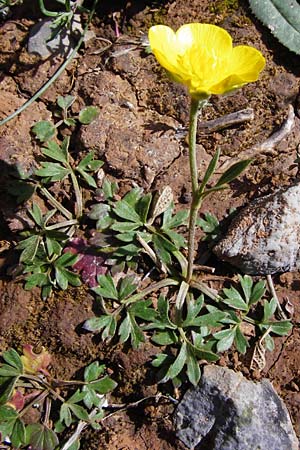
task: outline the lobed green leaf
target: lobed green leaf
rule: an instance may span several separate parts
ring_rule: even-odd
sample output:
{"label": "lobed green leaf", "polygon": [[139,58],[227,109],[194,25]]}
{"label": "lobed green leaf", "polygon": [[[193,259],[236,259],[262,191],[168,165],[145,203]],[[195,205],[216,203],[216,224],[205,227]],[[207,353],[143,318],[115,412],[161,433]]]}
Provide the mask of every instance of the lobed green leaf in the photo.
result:
{"label": "lobed green leaf", "polygon": [[76,97],[71,95],[67,95],[65,96],[59,96],[57,100],[57,103],[60,108],[64,110],[66,110],[71,107],[74,102],[75,102],[76,98]]}
{"label": "lobed green leaf", "polygon": [[141,221],[145,224],[147,222],[147,218],[148,216],[151,203],[152,199],[152,195],[150,192],[139,199],[136,206],[136,211],[139,216]]}
{"label": "lobed green leaf", "polygon": [[143,225],[143,223],[139,215],[135,210],[133,206],[130,205],[125,199],[118,201],[113,210],[113,211],[117,216],[130,222],[133,222],[139,225]]}
{"label": "lobed green leaf", "polygon": [[55,127],[51,122],[47,121],[40,121],[35,124],[31,129],[32,131],[40,141],[44,142],[54,137],[56,133],[56,129]]}
{"label": "lobed green leaf", "polygon": [[182,226],[182,225],[186,225],[189,215],[189,211],[187,210],[182,210],[178,212],[173,216],[171,215],[169,218],[167,214],[164,214],[163,219],[162,230],[168,230]]}
{"label": "lobed green leaf", "polygon": [[223,352],[229,349],[232,345],[235,337],[236,330],[235,326],[234,328],[222,330],[217,332],[213,334],[214,338],[218,340],[217,347],[217,351],[219,352]]}
{"label": "lobed green leaf", "polygon": [[186,362],[188,356],[187,347],[187,343],[183,342],[181,346],[180,350],[175,360],[170,366],[168,369],[164,378],[162,381],[165,382],[169,380],[169,379],[173,379],[178,376],[181,372]]}
{"label": "lobed green leaf", "polygon": [[88,382],[90,382],[98,379],[100,375],[102,375],[105,369],[105,365],[103,364],[99,365],[99,363],[100,362],[96,361],[86,366],[84,372],[84,380]]}
{"label": "lobed green leaf", "polygon": [[133,293],[137,290],[137,286],[134,282],[136,278],[134,274],[133,276],[127,276],[121,279],[119,287],[119,295],[118,293],[119,300],[123,301],[127,298]]}
{"label": "lobed green leaf", "polygon": [[134,349],[138,348],[139,344],[145,341],[145,337],[141,329],[138,325],[136,321],[134,315],[129,312],[128,311],[125,318],[122,322],[119,328],[119,330],[120,342],[124,343],[125,342],[130,338],[131,340],[131,344]]}
{"label": "lobed green leaf", "polygon": [[109,275],[101,275],[97,278],[100,285],[92,290],[98,295],[101,295],[102,297],[111,299],[115,300],[119,300],[119,296],[113,280],[111,276]]}
{"label": "lobed green leaf", "polygon": [[240,274],[239,277],[240,282],[245,298],[247,304],[249,304],[252,293],[253,282],[251,277],[247,275],[246,274],[243,278]]}
{"label": "lobed green leaf", "polygon": [[151,337],[151,341],[152,341],[157,344],[165,346],[166,345],[170,345],[178,343],[178,338],[176,334],[173,330],[166,330],[164,331],[157,332]]}
{"label": "lobed green leaf", "polygon": [[0,377],[17,377],[23,373],[19,370],[19,369],[8,364],[2,364],[0,367]]}
{"label": "lobed green leaf", "polygon": [[234,342],[237,349],[239,353],[244,354],[246,353],[247,347],[249,347],[249,344],[247,340],[241,331],[240,326],[237,326],[236,329],[235,337]]}
{"label": "lobed green leaf", "polygon": [[30,445],[32,449],[37,450],[52,450],[56,449],[59,443],[58,438],[55,432],[44,425],[35,423],[36,424],[31,424],[27,425],[26,430],[26,441],[27,445]]}
{"label": "lobed green leaf", "polygon": [[19,242],[16,248],[19,249],[24,249],[21,254],[20,257],[20,262],[22,262],[26,264],[33,261],[37,253],[41,238],[39,235],[33,235],[35,236],[30,236],[30,237]]}
{"label": "lobed green leaf", "polygon": [[110,325],[111,320],[111,316],[109,315],[103,315],[99,317],[94,317],[89,319],[84,322],[83,328],[88,331],[94,332],[96,331],[100,331],[104,328],[105,328]]}
{"label": "lobed green leaf", "polygon": [[264,304],[264,309],[263,322],[265,322],[269,321],[274,314],[277,308],[277,302],[275,298],[273,298],[269,301],[271,302],[265,301]]}
{"label": "lobed green leaf", "polygon": [[100,379],[101,380],[96,380],[90,383],[88,386],[99,394],[103,395],[108,393],[115,389],[117,385],[117,383],[108,376],[107,375]]}
{"label": "lobed green leaf", "polygon": [[40,177],[49,178],[51,182],[52,181],[54,182],[56,181],[60,181],[70,174],[70,169],[66,168],[62,166],[58,163],[47,162],[43,162],[40,169],[36,170],[35,174]]}
{"label": "lobed green leaf", "polygon": [[287,334],[291,331],[292,327],[292,323],[288,320],[282,320],[282,321],[271,323],[270,322],[272,332],[278,335],[283,336]]}
{"label": "lobed green leaf", "polygon": [[233,287],[229,288],[224,288],[223,291],[227,298],[223,299],[222,301],[226,304],[230,306],[235,309],[239,309],[243,311],[248,311],[248,305],[244,300],[238,291]]}
{"label": "lobed green leaf", "polygon": [[188,346],[187,350],[188,350],[186,362],[187,368],[187,376],[191,384],[194,386],[198,385],[201,375],[200,367],[196,356],[193,349],[193,346],[189,345]]}
{"label": "lobed green leaf", "polygon": [[255,284],[252,290],[252,291],[249,303],[251,305],[256,303],[261,300],[261,299],[265,293],[266,288],[264,279],[259,281],[259,282]]}
{"label": "lobed green leaf", "polygon": [[14,426],[11,435],[11,442],[13,447],[17,449],[21,447],[22,445],[26,443],[26,431],[25,426],[22,420],[18,419],[14,422]]}
{"label": "lobed green leaf", "polygon": [[52,159],[61,163],[66,164],[68,163],[68,152],[65,145],[61,147],[54,141],[50,141],[47,143],[47,147],[42,148],[42,151],[43,155],[47,156]]}
{"label": "lobed green leaf", "polygon": [[79,114],[79,121],[83,124],[89,124],[99,116],[99,108],[94,106],[88,106],[81,110]]}
{"label": "lobed green leaf", "polygon": [[2,357],[6,363],[17,369],[21,375],[23,372],[23,364],[19,354],[18,353],[15,349],[10,349],[4,352],[3,351]]}

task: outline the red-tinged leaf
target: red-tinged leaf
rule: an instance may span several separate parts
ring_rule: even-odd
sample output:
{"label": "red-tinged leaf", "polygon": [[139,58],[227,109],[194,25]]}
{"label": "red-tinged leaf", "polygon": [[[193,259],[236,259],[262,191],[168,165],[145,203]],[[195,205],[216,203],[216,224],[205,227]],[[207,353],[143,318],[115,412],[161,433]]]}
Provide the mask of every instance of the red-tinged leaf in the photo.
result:
{"label": "red-tinged leaf", "polygon": [[23,409],[25,402],[25,398],[23,394],[19,391],[18,390],[14,391],[13,395],[10,400],[6,403],[6,405],[11,406],[15,409],[19,411]]}
{"label": "red-tinged leaf", "polygon": [[40,372],[45,373],[43,374],[49,375],[48,371],[46,370],[49,365],[51,361],[51,355],[43,348],[41,353],[37,354],[33,352],[33,348],[30,344],[23,345],[23,354],[21,357],[25,373],[32,374],[36,374]]}
{"label": "red-tinged leaf", "polygon": [[70,240],[66,249],[65,247],[65,252],[70,252],[78,255],[78,259],[76,263],[71,267],[75,270],[81,273],[82,281],[90,287],[94,287],[98,285],[97,279],[98,275],[104,275],[107,271],[107,267],[103,264],[105,264],[105,260],[104,256],[99,254],[99,252],[92,247],[87,244],[87,241],[81,238],[75,238]]}

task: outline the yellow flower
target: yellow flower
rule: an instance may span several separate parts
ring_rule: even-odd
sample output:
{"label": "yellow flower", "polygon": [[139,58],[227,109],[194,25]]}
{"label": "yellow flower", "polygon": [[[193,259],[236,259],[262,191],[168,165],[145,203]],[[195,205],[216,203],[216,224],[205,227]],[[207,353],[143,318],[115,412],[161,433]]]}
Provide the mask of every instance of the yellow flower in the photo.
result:
{"label": "yellow flower", "polygon": [[169,27],[162,25],[152,26],[149,31],[149,40],[151,49],[157,60],[169,73],[174,80],[187,86],[191,96],[201,99],[207,98],[212,94],[223,94],[238,88],[247,83],[256,81],[265,65],[265,59],[259,51],[252,47],[244,45],[233,47],[231,37],[227,31],[215,25],[196,23],[182,25],[176,33]]}

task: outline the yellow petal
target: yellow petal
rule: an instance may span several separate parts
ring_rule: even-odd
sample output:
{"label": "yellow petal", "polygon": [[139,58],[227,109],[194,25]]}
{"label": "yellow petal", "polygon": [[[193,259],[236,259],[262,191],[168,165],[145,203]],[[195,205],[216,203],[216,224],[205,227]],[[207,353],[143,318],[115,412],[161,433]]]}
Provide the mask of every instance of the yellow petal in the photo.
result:
{"label": "yellow petal", "polygon": [[239,76],[244,79],[245,82],[251,82],[257,80],[260,72],[265,66],[265,59],[260,52],[256,49],[252,47],[248,46],[238,46],[234,48],[232,54],[232,58],[230,66],[231,68],[231,73]]}
{"label": "yellow petal", "polygon": [[243,78],[234,74],[228,76],[217,83],[209,87],[209,91],[212,93],[210,94],[221,95],[237,89],[247,83]]}
{"label": "yellow petal", "polygon": [[189,24],[185,24],[179,28],[176,34],[178,46],[180,48],[184,51],[191,47],[205,50],[207,54],[211,54],[215,58],[219,58],[224,59],[232,49],[232,41],[231,37],[227,31],[215,25],[196,23]]}
{"label": "yellow petal", "polygon": [[[227,70],[223,70],[223,76],[210,85],[210,92],[213,94],[221,95],[236,89],[247,83],[252,82],[257,80],[261,71],[265,65],[265,59],[259,51],[252,47],[248,46],[238,46],[233,48],[231,55],[227,63]],[[221,76],[222,72],[220,72]]]}
{"label": "yellow petal", "polygon": [[196,23],[182,25],[175,34],[170,27],[160,25],[151,27],[149,31],[149,38],[151,49],[158,61],[169,73],[174,80],[186,85],[191,95],[203,98],[213,94],[222,94],[235,89],[246,83],[257,80],[260,72],[265,64],[265,60],[261,53],[252,47],[244,46],[232,47],[232,39],[227,31],[215,25]]}
{"label": "yellow petal", "polygon": [[177,45],[176,36],[174,32],[170,27],[162,25],[155,25],[157,26],[152,26],[149,30],[148,36],[151,50],[158,61],[164,68],[170,72],[175,72],[178,70],[177,65]]}
{"label": "yellow petal", "polygon": [[182,79],[188,80],[185,84],[187,85],[191,94],[198,91],[201,93],[206,92],[209,96],[208,86],[215,83],[227,73],[227,63],[232,53],[232,41],[230,35],[223,29],[214,25],[194,23],[192,24],[183,25],[176,33],[179,48],[181,54],[185,48],[180,65]]}

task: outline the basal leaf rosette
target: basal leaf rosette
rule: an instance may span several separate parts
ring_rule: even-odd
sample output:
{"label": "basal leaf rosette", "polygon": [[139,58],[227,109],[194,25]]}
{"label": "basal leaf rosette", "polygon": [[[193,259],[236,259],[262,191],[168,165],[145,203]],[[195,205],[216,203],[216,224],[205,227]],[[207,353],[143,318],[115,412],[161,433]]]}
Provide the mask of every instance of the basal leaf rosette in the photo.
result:
{"label": "basal leaf rosette", "polygon": [[253,47],[242,45],[233,47],[231,37],[227,31],[215,25],[196,23],[182,25],[175,33],[170,27],[163,25],[152,26],[149,31],[149,40],[151,49],[157,60],[168,72],[172,79],[187,86],[189,93],[192,97],[204,100],[212,94],[221,95],[236,89],[250,82],[256,81],[265,65],[265,59],[259,51]]}

